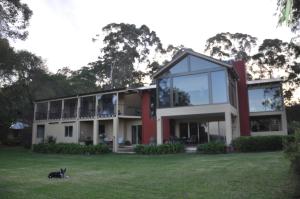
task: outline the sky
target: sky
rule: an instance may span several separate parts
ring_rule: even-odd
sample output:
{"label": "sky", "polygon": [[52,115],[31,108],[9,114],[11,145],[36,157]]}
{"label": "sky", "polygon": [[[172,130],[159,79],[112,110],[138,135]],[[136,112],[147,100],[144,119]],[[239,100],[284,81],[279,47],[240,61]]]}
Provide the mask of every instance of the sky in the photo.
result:
{"label": "sky", "polygon": [[100,53],[100,43],[91,41],[97,34],[104,35],[101,31],[102,27],[112,22],[119,23],[123,22],[135,24],[139,26],[143,24],[147,25],[150,29],[155,31],[160,38],[163,44],[183,45],[201,53],[204,48],[206,40],[218,33],[223,32],[234,32],[246,33],[257,37],[261,40],[268,38],[278,38],[288,42],[293,35],[288,27],[277,27],[277,17],[275,16],[277,0],[184,0],[150,0],[105,0],[20,0],[25,3],[32,9],[33,13],[28,30],[29,34],[28,39],[24,41],[16,40],[11,43],[17,49],[25,49],[32,52],[46,60],[46,64],[51,72],[56,72],[59,68],[68,67],[74,70],[86,65],[90,62],[95,61]]}

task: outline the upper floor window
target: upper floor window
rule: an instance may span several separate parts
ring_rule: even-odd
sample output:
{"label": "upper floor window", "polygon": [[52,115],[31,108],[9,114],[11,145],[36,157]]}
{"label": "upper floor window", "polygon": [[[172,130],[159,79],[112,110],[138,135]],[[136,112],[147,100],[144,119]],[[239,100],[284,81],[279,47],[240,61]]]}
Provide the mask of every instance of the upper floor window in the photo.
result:
{"label": "upper floor window", "polygon": [[173,105],[176,106],[199,105],[203,104],[207,104],[209,103],[209,99],[208,78],[208,74],[206,73],[202,73],[204,74],[199,74],[191,75],[176,77],[173,78]]}
{"label": "upper floor window", "polygon": [[283,106],[280,86],[275,86],[271,87],[255,87],[249,88],[248,92],[249,98],[249,106],[250,112],[254,112],[273,111],[281,111]]}
{"label": "upper floor window", "polygon": [[226,76],[225,71],[216,71],[218,72],[213,72],[211,73],[212,91],[212,102],[215,103],[222,103],[227,102],[227,97],[226,80]]}

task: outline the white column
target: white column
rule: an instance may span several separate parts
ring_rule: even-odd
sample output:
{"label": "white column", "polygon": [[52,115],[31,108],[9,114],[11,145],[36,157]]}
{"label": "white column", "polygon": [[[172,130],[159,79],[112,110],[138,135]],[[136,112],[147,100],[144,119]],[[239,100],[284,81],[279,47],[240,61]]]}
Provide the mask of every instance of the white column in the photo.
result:
{"label": "white column", "polygon": [[99,136],[98,135],[99,121],[95,119],[93,122],[93,144],[96,145],[99,143],[99,139],[98,141]]}
{"label": "white column", "polygon": [[77,117],[75,118],[79,119],[80,117],[80,98],[78,95],[77,108]]}
{"label": "white column", "polygon": [[95,98],[96,98],[95,105],[95,118],[98,118],[98,95],[96,95]]}
{"label": "white column", "polygon": [[61,119],[63,119],[64,111],[64,98],[62,101],[61,115]]}
{"label": "white column", "polygon": [[37,105],[38,104],[34,103],[34,112],[33,121],[37,120],[36,119],[36,117]]}
{"label": "white column", "polygon": [[118,150],[118,139],[119,123],[119,119],[118,117],[114,117],[113,120],[113,152],[117,152]]}
{"label": "white column", "polygon": [[226,144],[229,145],[231,144],[232,138],[232,117],[231,112],[227,111],[225,113],[225,120],[226,136]]}
{"label": "white column", "polygon": [[163,135],[162,128],[162,124],[163,126],[162,121],[162,117],[157,116],[157,121],[156,119],[157,127],[157,136],[156,140],[157,138],[157,143],[158,145],[162,144],[163,138],[162,133]]}
{"label": "white column", "polygon": [[33,122],[32,129],[32,145],[35,144],[36,144],[36,137],[37,131],[36,133],[37,127],[38,126],[34,123]]}
{"label": "white column", "polygon": [[119,92],[117,92],[117,99],[115,107],[115,112],[117,118],[119,114]]}
{"label": "white column", "polygon": [[75,137],[75,141],[76,139],[78,144],[79,143],[80,133],[80,121],[77,120],[76,122],[77,134],[74,135],[78,137]]}
{"label": "white column", "polygon": [[47,120],[51,119],[49,118],[50,110],[50,101],[48,101],[47,112]]}
{"label": "white column", "polygon": [[282,129],[283,133],[287,135],[288,134],[287,125],[287,121],[286,114],[285,110],[284,110],[281,116]]}

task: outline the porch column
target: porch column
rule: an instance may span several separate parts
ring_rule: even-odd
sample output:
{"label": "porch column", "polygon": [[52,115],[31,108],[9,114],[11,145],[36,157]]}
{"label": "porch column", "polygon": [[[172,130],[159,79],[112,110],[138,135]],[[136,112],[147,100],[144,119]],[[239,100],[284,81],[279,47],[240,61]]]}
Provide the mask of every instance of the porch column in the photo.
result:
{"label": "porch column", "polygon": [[76,126],[77,132],[75,135],[76,136],[78,136],[74,138],[78,141],[76,142],[79,143],[80,135],[80,121],[77,120],[76,122]]}
{"label": "porch column", "polygon": [[47,108],[47,120],[49,120],[50,110],[50,101],[48,101]]}
{"label": "porch column", "polygon": [[157,143],[158,145],[162,144],[163,139],[162,135],[163,137],[162,128],[162,117],[158,117],[157,115],[157,121],[156,119],[157,127],[157,137],[156,135]]}
{"label": "porch column", "polygon": [[99,138],[98,133],[99,124],[98,120],[94,120],[93,123],[93,144],[96,145],[99,143],[98,138]]}
{"label": "porch column", "polygon": [[65,102],[64,98],[62,101],[61,114],[61,119],[65,118],[64,117],[64,100]]}
{"label": "porch column", "polygon": [[287,123],[286,112],[284,111],[281,116],[282,128],[283,133],[287,135],[288,133],[287,127]]}
{"label": "porch column", "polygon": [[75,118],[79,119],[80,117],[80,98],[78,95],[77,106],[77,111],[76,109],[77,113],[76,111],[77,117]]}
{"label": "porch column", "polygon": [[37,125],[34,123],[33,122],[32,129],[32,145],[35,144],[36,144],[36,139],[37,129]]}
{"label": "porch column", "polygon": [[226,136],[226,144],[229,145],[231,144],[232,138],[232,117],[231,112],[227,111],[225,113],[225,120]]}
{"label": "porch column", "polygon": [[113,152],[117,152],[118,150],[118,139],[119,123],[119,119],[118,117],[114,117],[113,120]]}

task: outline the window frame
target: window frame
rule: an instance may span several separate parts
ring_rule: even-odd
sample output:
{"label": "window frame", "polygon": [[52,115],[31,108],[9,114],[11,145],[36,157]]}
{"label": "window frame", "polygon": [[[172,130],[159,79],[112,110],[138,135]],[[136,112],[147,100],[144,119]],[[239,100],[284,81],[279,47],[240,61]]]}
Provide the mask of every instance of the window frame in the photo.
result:
{"label": "window frame", "polygon": [[64,138],[65,137],[73,137],[73,126],[72,125],[70,126],[65,126]]}

